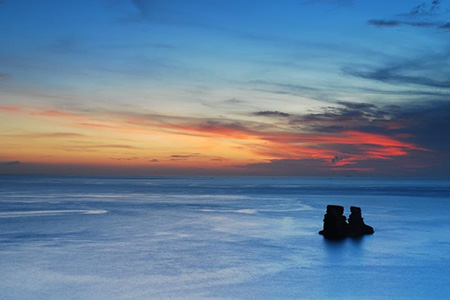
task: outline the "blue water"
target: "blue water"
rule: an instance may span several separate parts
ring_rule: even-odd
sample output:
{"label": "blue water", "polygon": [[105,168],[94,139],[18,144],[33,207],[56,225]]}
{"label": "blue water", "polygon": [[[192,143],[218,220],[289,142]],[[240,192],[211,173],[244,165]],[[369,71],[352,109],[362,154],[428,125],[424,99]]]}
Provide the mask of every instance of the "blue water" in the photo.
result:
{"label": "blue water", "polygon": [[[450,180],[325,178],[189,178],[185,177],[141,178],[107,178],[0,176],[0,299],[16,300],[21,299],[77,299],[81,300],[148,299],[152,300],[285,299],[450,299]],[[350,205],[361,206],[367,224],[375,227],[375,234],[358,240],[349,239],[342,242],[328,242],[318,235],[327,204],[345,205],[347,217]]]}

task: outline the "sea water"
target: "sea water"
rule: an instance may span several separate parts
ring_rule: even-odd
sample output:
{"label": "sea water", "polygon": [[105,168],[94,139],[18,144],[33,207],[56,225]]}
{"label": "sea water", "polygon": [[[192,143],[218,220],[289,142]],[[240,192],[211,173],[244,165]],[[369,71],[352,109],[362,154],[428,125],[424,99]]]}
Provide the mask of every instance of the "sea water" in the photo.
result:
{"label": "sea water", "polygon": [[[450,299],[450,181],[425,179],[292,178],[268,177],[174,177],[124,178],[0,176],[0,299],[84,300],[145,299],[153,300],[284,299]],[[319,234],[327,204],[344,205],[347,217],[351,205],[360,206],[366,223],[374,227],[375,235],[337,242],[327,241]]]}

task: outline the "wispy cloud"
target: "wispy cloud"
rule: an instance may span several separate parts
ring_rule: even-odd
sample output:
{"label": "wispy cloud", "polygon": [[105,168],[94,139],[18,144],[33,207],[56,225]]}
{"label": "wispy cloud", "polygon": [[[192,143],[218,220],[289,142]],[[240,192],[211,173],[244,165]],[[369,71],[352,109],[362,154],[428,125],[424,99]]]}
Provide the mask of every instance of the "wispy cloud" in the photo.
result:
{"label": "wispy cloud", "polygon": [[359,71],[347,69],[345,71],[349,74],[358,77],[390,83],[394,83],[396,84],[400,83],[407,84],[418,85],[437,88],[450,88],[450,80],[443,80],[435,79],[430,77],[422,76],[404,75],[399,73],[399,69],[395,68],[387,67],[385,68],[381,68],[371,71]]}
{"label": "wispy cloud", "polygon": [[[172,135],[185,135],[205,138],[224,139],[253,153],[254,157],[276,160],[297,160],[319,164],[322,168],[336,168],[352,166],[353,170],[359,168],[364,161],[389,160],[411,155],[435,150],[439,151],[448,146],[448,142],[442,137],[443,129],[450,126],[450,116],[442,112],[450,111],[444,103],[429,103],[424,107],[410,105],[404,106],[389,105],[380,107],[371,103],[338,101],[315,112],[300,114],[284,112],[278,110],[249,113],[258,120],[254,121],[220,118],[198,118],[129,112],[107,111],[64,111],[59,109],[36,111],[22,107],[12,111],[19,113],[29,112],[30,116],[69,120],[74,127],[87,122],[95,123],[105,119],[109,120],[110,127],[92,127],[92,130],[116,132],[122,128],[128,133],[146,134],[150,132],[165,132]],[[175,162],[205,160],[226,162],[223,157],[207,157],[198,152],[172,154],[165,160]],[[69,147],[73,150],[93,151],[104,148],[134,150],[139,148],[126,144],[98,143]],[[434,130],[436,135],[431,137],[426,133]],[[129,156],[118,159],[131,160],[135,156]],[[149,162],[158,162],[150,159]],[[232,164],[233,159],[227,163]]]}
{"label": "wispy cloud", "polygon": [[139,13],[140,18],[143,20],[154,18],[156,16],[159,9],[162,1],[158,0],[131,0],[131,2],[137,10]]}
{"label": "wispy cloud", "polygon": [[356,3],[356,0],[305,0],[300,3],[303,5],[328,5],[337,7],[348,6],[352,5]]}
{"label": "wispy cloud", "polygon": [[275,117],[279,117],[283,118],[290,117],[290,114],[278,111],[260,111],[252,113],[252,115],[257,116]]}
{"label": "wispy cloud", "polygon": [[421,16],[426,15],[424,16],[435,15],[441,13],[442,13],[442,8],[441,4],[442,4],[440,0],[431,0],[423,2],[413,7],[408,13],[402,15],[415,16]]}
{"label": "wispy cloud", "polygon": [[427,28],[432,27],[443,29],[446,29],[446,24],[441,22],[428,22],[422,21],[412,22],[408,21],[392,20],[374,19],[370,19],[367,23],[374,26],[379,27],[396,27],[404,25],[408,26],[417,27]]}
{"label": "wispy cloud", "polygon": [[0,166],[17,166],[21,164],[21,161],[15,160],[17,161],[10,161],[4,162],[0,162]]}
{"label": "wispy cloud", "polygon": [[170,160],[175,161],[179,161],[188,160],[193,158],[197,158],[201,156],[200,153],[193,153],[191,154],[174,154],[170,156]]}
{"label": "wispy cloud", "polygon": [[119,158],[111,158],[111,159],[119,161],[132,161],[139,160],[139,157],[121,157]]}
{"label": "wispy cloud", "polygon": [[404,13],[400,13],[388,19],[372,19],[367,22],[370,25],[378,27],[388,27],[407,26],[427,28],[448,29],[446,26],[448,18],[450,15],[450,7],[445,7],[442,5],[442,1],[434,0],[422,2],[415,6],[408,12]]}
{"label": "wispy cloud", "polygon": [[84,134],[69,132],[48,132],[46,133],[35,133],[15,134],[8,134],[0,135],[1,136],[5,137],[24,138],[32,139],[49,138],[71,138],[82,137],[86,136]]}
{"label": "wispy cloud", "polygon": [[343,68],[343,72],[350,75],[367,79],[395,84],[405,84],[422,86],[431,88],[450,89],[450,52],[445,52],[436,54],[436,53],[410,59],[397,60],[378,67],[369,66],[365,67],[347,67]]}
{"label": "wispy cloud", "polygon": [[138,147],[125,144],[97,144],[99,145],[94,145],[84,146],[87,148],[108,148],[125,149],[141,149]]}
{"label": "wispy cloud", "polygon": [[21,107],[13,105],[0,105],[0,112],[16,112],[16,113],[21,111],[22,109]]}
{"label": "wispy cloud", "polygon": [[337,164],[341,162],[344,158],[343,158],[339,156],[336,156],[332,158],[331,161],[333,164]]}
{"label": "wispy cloud", "polygon": [[400,26],[402,23],[400,21],[394,20],[382,20],[378,19],[380,20],[369,20],[367,24],[379,27],[393,27]]}

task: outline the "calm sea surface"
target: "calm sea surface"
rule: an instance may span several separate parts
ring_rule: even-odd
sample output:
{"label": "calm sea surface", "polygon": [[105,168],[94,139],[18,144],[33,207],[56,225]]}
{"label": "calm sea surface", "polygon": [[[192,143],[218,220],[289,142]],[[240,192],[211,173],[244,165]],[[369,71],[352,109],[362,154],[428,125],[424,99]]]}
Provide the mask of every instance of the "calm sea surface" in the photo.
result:
{"label": "calm sea surface", "polygon": [[[450,180],[325,178],[187,177],[119,178],[0,176],[0,299],[84,300],[145,299],[151,300],[286,299],[409,299],[450,299]],[[344,205],[348,217],[350,205],[361,206],[366,223],[374,227],[376,234],[357,240],[349,239],[342,242],[328,242],[318,235],[327,204]]]}

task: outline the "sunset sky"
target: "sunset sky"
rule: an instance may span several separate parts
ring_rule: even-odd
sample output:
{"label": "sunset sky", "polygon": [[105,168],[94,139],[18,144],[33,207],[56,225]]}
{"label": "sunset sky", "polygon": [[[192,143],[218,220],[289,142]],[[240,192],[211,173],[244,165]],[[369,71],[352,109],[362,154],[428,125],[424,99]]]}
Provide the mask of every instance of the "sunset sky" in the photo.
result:
{"label": "sunset sky", "polygon": [[201,175],[401,176],[450,176],[450,1],[369,0],[93,0],[4,0],[0,2],[0,174]]}

